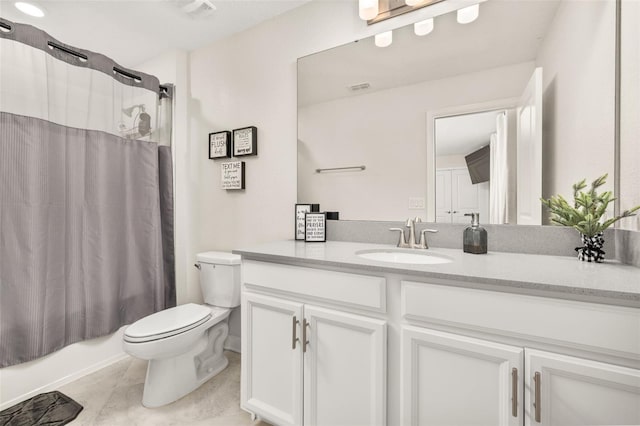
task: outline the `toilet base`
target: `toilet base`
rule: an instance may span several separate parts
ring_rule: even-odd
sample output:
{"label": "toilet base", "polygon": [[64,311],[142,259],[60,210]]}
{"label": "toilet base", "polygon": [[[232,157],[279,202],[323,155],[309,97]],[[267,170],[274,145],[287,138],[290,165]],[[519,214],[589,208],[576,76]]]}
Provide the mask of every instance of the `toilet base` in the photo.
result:
{"label": "toilet base", "polygon": [[148,364],[142,403],[146,407],[150,408],[159,407],[173,402],[192,392],[228,366],[228,360],[223,352],[223,345],[228,333],[228,325],[225,321],[207,330],[191,350],[185,353],[174,357],[150,360]]}

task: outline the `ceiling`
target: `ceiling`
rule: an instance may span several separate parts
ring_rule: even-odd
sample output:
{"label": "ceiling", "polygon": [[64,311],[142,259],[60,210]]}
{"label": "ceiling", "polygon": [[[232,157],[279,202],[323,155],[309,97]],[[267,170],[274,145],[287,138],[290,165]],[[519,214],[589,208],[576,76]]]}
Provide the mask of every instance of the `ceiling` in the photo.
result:
{"label": "ceiling", "polygon": [[[456,23],[456,13],[450,13],[434,18],[434,31],[424,37],[415,36],[412,24],[393,31],[393,43],[388,47],[382,48],[376,47],[372,37],[302,58],[298,63],[298,106],[304,106],[339,98],[449,77],[501,66],[533,61],[557,10],[560,0],[490,0],[480,5],[479,19],[469,24],[463,25]],[[347,87],[364,82],[371,84],[369,89],[352,92]]]}
{"label": "ceiling", "polygon": [[168,50],[175,49],[193,50],[251,27],[305,3],[310,0],[210,0],[217,9],[208,16],[190,16],[181,9],[193,0],[35,0],[31,2],[44,8],[46,15],[42,18],[34,18],[19,12],[14,6],[14,0],[0,0],[0,16],[11,21],[33,25],[47,32],[53,37],[66,44],[101,53],[110,57],[124,67],[132,68]]}
{"label": "ceiling", "polygon": [[466,155],[488,144],[490,140],[490,135],[496,131],[496,116],[505,110],[493,111],[440,118],[435,121],[435,129],[436,151],[436,156],[459,155]]}

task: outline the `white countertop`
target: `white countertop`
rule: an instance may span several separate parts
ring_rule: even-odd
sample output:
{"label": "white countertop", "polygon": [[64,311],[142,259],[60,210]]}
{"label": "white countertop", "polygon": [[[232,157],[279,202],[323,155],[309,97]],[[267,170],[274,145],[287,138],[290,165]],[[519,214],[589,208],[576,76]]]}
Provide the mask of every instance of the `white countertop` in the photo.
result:
{"label": "white countertop", "polygon": [[495,252],[479,255],[465,253],[459,249],[430,248],[429,253],[444,255],[454,259],[451,263],[433,265],[399,264],[369,260],[356,256],[355,251],[396,248],[392,245],[370,244],[349,242],[329,241],[325,243],[306,243],[302,241],[287,240],[267,243],[233,251],[247,259],[306,266],[359,269],[364,272],[388,273],[456,281],[499,290],[628,306],[640,307],[640,268],[609,260],[598,264],[579,261],[576,256],[556,256]]}

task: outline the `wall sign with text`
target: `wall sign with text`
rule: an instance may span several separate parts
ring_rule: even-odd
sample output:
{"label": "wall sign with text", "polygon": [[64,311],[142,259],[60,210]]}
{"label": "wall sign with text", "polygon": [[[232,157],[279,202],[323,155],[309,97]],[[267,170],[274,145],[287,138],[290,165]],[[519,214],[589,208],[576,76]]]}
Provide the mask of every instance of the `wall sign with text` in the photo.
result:
{"label": "wall sign with text", "polygon": [[230,158],[231,156],[231,131],[222,131],[220,132],[209,133],[209,159]]}
{"label": "wall sign with text", "polygon": [[233,155],[236,156],[257,155],[257,128],[253,126],[233,130]]}
{"label": "wall sign with text", "polygon": [[235,161],[231,162],[226,162],[221,164],[221,175],[222,189],[229,190],[241,190],[245,189],[245,162],[241,161]]}
{"label": "wall sign with text", "polygon": [[326,242],[326,213],[322,212],[313,212],[305,214],[305,242]]}
{"label": "wall sign with text", "polygon": [[295,240],[305,240],[305,214],[311,212],[319,212],[319,204],[295,204]]}

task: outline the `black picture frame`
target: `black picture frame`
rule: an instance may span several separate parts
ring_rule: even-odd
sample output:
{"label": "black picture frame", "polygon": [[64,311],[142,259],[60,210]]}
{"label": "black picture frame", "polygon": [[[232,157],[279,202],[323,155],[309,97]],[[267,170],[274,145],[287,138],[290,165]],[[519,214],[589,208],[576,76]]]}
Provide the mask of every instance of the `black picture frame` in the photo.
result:
{"label": "black picture frame", "polygon": [[213,160],[227,158],[231,158],[232,154],[231,147],[231,131],[221,131],[219,132],[215,132],[209,133],[209,139],[208,158]]}
{"label": "black picture frame", "polygon": [[257,139],[257,128],[254,126],[250,126],[233,130],[233,157],[248,156],[257,156],[258,152]]}
{"label": "black picture frame", "polygon": [[294,221],[294,236],[295,240],[305,240],[305,214],[309,212],[320,212],[319,204],[313,204],[297,203],[295,204]]}
{"label": "black picture frame", "polygon": [[221,163],[221,188],[227,190],[242,190],[246,189],[245,184],[245,161],[228,161],[230,162]]}
{"label": "black picture frame", "polygon": [[305,242],[326,242],[326,212],[310,212],[305,214]]}

